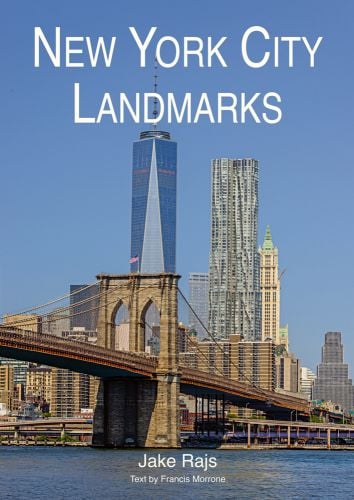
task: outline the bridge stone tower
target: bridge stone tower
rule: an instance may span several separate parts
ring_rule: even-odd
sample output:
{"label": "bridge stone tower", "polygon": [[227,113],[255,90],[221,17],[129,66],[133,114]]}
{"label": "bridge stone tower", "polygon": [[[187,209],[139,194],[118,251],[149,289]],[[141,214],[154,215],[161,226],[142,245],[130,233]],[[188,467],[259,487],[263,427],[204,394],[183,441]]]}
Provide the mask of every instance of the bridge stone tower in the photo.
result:
{"label": "bridge stone tower", "polygon": [[94,418],[93,446],[119,447],[130,446],[157,448],[172,448],[180,446],[179,423],[179,410],[180,376],[178,369],[177,326],[177,296],[179,276],[173,273],[147,274],[132,273],[127,275],[109,275],[103,274],[96,276],[100,283],[100,302],[98,322],[98,345],[113,350],[115,339],[115,317],[121,305],[125,305],[129,314],[129,350],[143,354],[145,350],[145,315],[150,305],[154,303],[160,313],[160,351],[154,376],[150,379],[134,376],[102,379],[99,387]]}

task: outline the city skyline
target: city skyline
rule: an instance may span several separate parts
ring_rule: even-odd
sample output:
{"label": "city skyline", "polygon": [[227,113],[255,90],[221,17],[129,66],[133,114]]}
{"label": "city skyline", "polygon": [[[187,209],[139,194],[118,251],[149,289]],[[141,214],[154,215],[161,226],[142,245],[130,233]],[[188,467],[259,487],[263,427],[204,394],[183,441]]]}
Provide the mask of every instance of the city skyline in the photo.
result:
{"label": "city skyline", "polygon": [[[281,254],[280,269],[287,268],[282,291],[282,315],[289,324],[292,349],[307,366],[315,367],[324,330],[342,330],[349,361],[354,355],[353,320],[349,313],[353,302],[351,257],[352,239],[346,236],[352,219],[351,192],[353,174],[348,158],[352,157],[352,124],[349,111],[353,98],[350,88],[353,67],[350,56],[350,20],[352,7],[340,5],[336,13],[336,26],[332,22],[332,9],[325,5],[312,18],[306,4],[282,7],[254,2],[252,7],[245,6],[241,9],[224,4],[208,7],[204,27],[217,37],[224,33],[236,38],[243,28],[258,22],[276,34],[306,32],[307,36],[325,35],[319,65],[312,73],[298,66],[289,74],[288,68],[265,68],[257,73],[238,68],[222,71],[217,68],[203,70],[192,68],[188,73],[181,68],[171,71],[161,70],[159,77],[165,88],[217,91],[222,87],[256,89],[255,77],[261,78],[267,88],[278,87],[284,97],[284,120],[277,127],[249,124],[238,128],[227,122],[214,126],[201,122],[196,126],[172,126],[168,128],[179,144],[179,185],[184,187],[178,193],[179,214],[177,226],[177,269],[184,277],[184,287],[190,270],[207,271],[209,247],[209,159],[217,157],[254,156],[262,162],[260,198],[260,235],[268,223],[272,226]],[[4,138],[3,159],[3,183],[7,188],[1,201],[3,214],[10,212],[1,225],[8,242],[1,255],[1,312],[13,312],[62,294],[70,283],[91,283],[99,271],[126,272],[130,255],[130,241],[131,145],[142,126],[131,125],[112,127],[106,124],[99,127],[74,126],[71,121],[72,81],[77,76],[45,67],[38,71],[33,68],[32,31],[34,26],[44,24],[50,29],[59,24],[69,33],[94,30],[97,25],[97,10],[79,3],[70,10],[71,20],[68,24],[65,8],[22,5],[23,15],[18,19],[15,6],[7,6],[5,14],[9,20],[1,35],[5,41],[11,39],[2,85],[5,101],[2,134]],[[179,37],[196,31],[194,21],[199,12],[197,7],[188,5],[188,17],[181,6],[172,6],[172,17],[162,4],[153,15],[145,5],[137,12],[110,8],[101,20],[107,34],[124,33],[133,21],[143,30],[157,22],[161,34],[172,33]],[[133,91],[150,90],[153,59],[148,69],[137,71],[126,57],[126,71],[113,77],[99,68],[95,74],[78,69],[77,74],[94,97],[103,83],[113,90],[128,86]],[[340,165],[341,175],[333,175],[333,165]],[[99,243],[108,233],[110,244],[104,246]],[[51,126],[47,126],[49,115],[56,117]],[[329,102],[335,102],[337,106],[328,110]],[[80,199],[82,209],[73,208]],[[127,53],[132,55],[132,47],[126,46]],[[336,243],[335,254],[329,242]],[[339,93],[338,75],[342,75]],[[21,288],[12,285],[21,281]]]}

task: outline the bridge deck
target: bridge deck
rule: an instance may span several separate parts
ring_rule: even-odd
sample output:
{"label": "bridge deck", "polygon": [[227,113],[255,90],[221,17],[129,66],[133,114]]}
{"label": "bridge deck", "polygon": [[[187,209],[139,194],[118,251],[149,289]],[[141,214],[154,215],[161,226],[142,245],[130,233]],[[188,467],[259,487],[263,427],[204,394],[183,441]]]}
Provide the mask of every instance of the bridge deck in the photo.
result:
{"label": "bridge deck", "polygon": [[[51,335],[0,326],[0,354],[6,357],[34,362],[56,367],[63,368],[104,378],[137,376],[149,378],[155,378],[157,369],[157,358],[143,353],[137,353],[125,351],[112,351],[95,345],[64,339]],[[206,394],[224,396],[226,400],[240,406],[244,406],[247,402],[249,407],[262,410],[268,413],[285,414],[292,410],[308,413],[308,402],[303,399],[261,389],[252,385],[236,381],[217,375],[185,367],[180,367],[181,383],[181,391],[185,393],[202,395]]]}

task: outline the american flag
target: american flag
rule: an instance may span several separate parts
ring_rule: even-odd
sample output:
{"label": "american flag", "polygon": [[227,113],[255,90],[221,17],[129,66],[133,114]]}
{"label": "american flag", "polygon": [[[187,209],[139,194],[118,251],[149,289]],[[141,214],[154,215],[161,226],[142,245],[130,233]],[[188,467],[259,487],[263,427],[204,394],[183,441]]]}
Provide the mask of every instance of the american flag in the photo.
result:
{"label": "american flag", "polygon": [[129,260],[129,264],[132,264],[139,261],[139,256],[137,255],[135,256],[130,258]]}

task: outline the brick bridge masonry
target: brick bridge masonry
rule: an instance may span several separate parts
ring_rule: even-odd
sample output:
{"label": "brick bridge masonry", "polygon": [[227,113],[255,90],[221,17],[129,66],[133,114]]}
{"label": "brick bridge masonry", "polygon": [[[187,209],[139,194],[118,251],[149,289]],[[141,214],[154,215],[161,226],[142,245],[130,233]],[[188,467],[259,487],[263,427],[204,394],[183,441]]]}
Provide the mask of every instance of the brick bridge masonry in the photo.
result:
{"label": "brick bridge masonry", "polygon": [[131,446],[155,448],[176,448],[180,446],[179,417],[180,375],[178,369],[177,330],[177,296],[179,275],[164,273],[160,274],[97,275],[100,282],[100,298],[98,324],[98,345],[114,350],[115,334],[115,318],[121,304],[127,308],[129,316],[129,351],[145,352],[145,315],[150,305],[154,303],[160,313],[160,350],[156,372],[151,379],[136,377],[101,379],[97,395],[97,402],[94,416],[93,447],[116,447]]}

